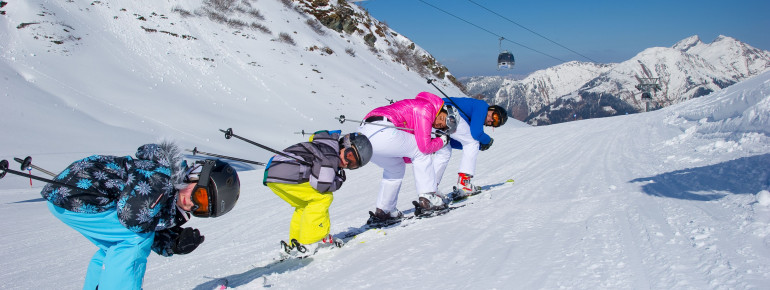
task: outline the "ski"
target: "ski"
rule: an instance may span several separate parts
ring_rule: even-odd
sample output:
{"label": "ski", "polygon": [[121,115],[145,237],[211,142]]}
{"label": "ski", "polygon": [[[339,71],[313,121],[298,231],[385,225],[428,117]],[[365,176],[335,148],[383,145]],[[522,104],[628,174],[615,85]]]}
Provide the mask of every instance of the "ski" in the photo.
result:
{"label": "ski", "polygon": [[453,191],[447,195],[452,199],[452,204],[462,202],[466,200],[470,197],[475,196],[483,192],[500,186],[507,185],[511,185],[515,182],[514,179],[509,179],[501,183],[483,186],[477,186],[473,192],[469,194],[467,194],[463,191],[459,189],[455,186],[453,186]]}
{"label": "ski", "polygon": [[291,239],[291,242],[280,241],[281,250],[280,255],[279,262],[291,259],[304,259],[313,256],[323,250],[329,248],[329,249],[342,248],[345,244],[343,239],[338,237],[334,237],[331,242],[328,242],[326,238],[316,243],[307,245],[300,244],[296,239]]}
{"label": "ski", "polygon": [[[403,218],[386,222],[380,223],[371,222],[371,219],[366,222],[363,226],[356,228],[350,229],[344,232],[336,234],[335,237],[342,240],[346,242],[370,230],[385,229],[394,227],[399,225],[403,222],[414,218],[414,216],[404,216]],[[371,211],[369,215],[374,215]]]}
{"label": "ski", "polygon": [[458,205],[450,205],[443,209],[429,210],[422,209],[417,201],[412,201],[412,203],[415,207],[414,217],[418,219],[422,219],[427,218],[443,215],[453,210],[466,206],[468,204]]}
{"label": "ski", "polygon": [[413,224],[417,220],[444,215],[454,210],[468,205],[469,203],[457,204],[464,202],[470,197],[475,196],[486,191],[500,186],[513,184],[514,180],[513,179],[509,179],[501,183],[483,186],[479,187],[475,194],[458,199],[454,199],[447,208],[428,212],[424,211],[416,205],[415,205],[416,201],[412,201],[415,206],[414,215],[406,215],[399,219],[395,219],[382,222],[373,222],[374,213],[369,211],[370,216],[366,223],[357,228],[351,228],[347,231],[336,234],[334,236],[347,242],[357,236],[365,233],[370,230],[383,230],[398,227],[405,227]]}
{"label": "ski", "polygon": [[479,195],[482,191],[480,187],[476,187],[474,191],[469,194],[466,194],[466,192],[460,189],[459,189],[455,186],[453,186],[453,191],[449,194],[448,195],[452,201],[452,203],[463,201],[472,196]]}

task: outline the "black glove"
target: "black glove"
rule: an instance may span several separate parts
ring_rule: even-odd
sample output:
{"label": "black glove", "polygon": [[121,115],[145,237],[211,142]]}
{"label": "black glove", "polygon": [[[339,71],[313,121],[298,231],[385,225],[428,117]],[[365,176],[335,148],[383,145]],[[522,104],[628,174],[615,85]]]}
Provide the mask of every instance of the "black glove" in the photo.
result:
{"label": "black glove", "polygon": [[177,238],[173,247],[173,252],[176,254],[186,254],[190,253],[196,249],[204,240],[204,236],[200,235],[200,230],[188,227],[182,229]]}
{"label": "black glove", "polygon": [[480,151],[484,151],[488,149],[492,146],[494,140],[490,136],[490,142],[487,144],[481,144],[479,147]]}
{"label": "black glove", "polygon": [[346,175],[344,170],[342,169],[344,168],[339,168],[337,174],[337,175],[343,182],[346,181]]}

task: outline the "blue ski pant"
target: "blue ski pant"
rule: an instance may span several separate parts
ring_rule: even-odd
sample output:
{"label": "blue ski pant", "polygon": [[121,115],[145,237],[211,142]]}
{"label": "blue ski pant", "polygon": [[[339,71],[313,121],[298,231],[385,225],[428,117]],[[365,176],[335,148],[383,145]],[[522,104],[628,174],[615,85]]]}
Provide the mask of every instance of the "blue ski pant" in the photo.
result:
{"label": "blue ski pant", "polygon": [[150,253],[155,232],[143,233],[138,233],[130,231],[119,222],[116,210],[110,210],[100,213],[80,213],[67,210],[48,203],[49,209],[53,215],[66,224],[80,233],[98,247],[89,264],[83,289],[109,289],[141,289],[146,267],[147,259]]}

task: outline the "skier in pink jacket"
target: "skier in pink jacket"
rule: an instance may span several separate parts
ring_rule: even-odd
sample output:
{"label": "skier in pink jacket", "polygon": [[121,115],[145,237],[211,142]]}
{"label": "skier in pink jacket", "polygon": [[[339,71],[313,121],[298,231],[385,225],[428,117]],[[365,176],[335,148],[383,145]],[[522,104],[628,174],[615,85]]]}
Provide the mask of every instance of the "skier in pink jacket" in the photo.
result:
{"label": "skier in pink jacket", "polygon": [[448,134],[432,138],[433,129],[452,131],[447,125],[447,112],[444,108],[444,102],[439,96],[426,92],[422,92],[413,99],[406,99],[373,110],[365,116],[364,123],[357,130],[369,138],[373,147],[373,155],[371,161],[384,169],[377,202],[377,207],[370,217],[369,224],[386,224],[393,223],[401,219],[403,215],[396,207],[398,195],[405,172],[406,163],[411,161],[418,195],[418,203],[424,212],[446,208],[449,200],[442,194],[438,192],[435,174],[433,167],[431,154],[447,145],[449,138]]}

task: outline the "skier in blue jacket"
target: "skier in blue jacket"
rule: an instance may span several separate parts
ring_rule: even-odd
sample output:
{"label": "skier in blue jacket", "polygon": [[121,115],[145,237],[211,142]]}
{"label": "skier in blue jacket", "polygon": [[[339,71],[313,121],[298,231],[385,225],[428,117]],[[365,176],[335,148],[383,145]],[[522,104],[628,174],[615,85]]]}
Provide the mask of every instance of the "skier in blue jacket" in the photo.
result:
{"label": "skier in blue jacket", "polygon": [[218,160],[199,161],[191,166],[184,165],[180,151],[173,143],[165,142],[160,144],[147,144],[138,148],[136,157],[95,155],[74,162],[53,179],[58,182],[76,186],[83,191],[50,183],[43,188],[41,195],[47,200],[50,212],[63,222],[83,235],[98,248],[90,261],[85,277],[84,289],[141,289],[148,256],[152,250],[164,256],[190,253],[205,240],[198,229],[180,227],[193,215],[199,217],[218,217],[231,210],[239,197],[240,185],[237,173],[229,164]]}
{"label": "skier in blue jacket", "polygon": [[463,155],[458,172],[458,179],[454,199],[473,194],[479,190],[470,182],[475,172],[477,154],[490,148],[493,142],[492,138],[484,132],[483,126],[501,127],[507,120],[507,112],[501,106],[495,105],[490,106],[485,101],[471,98],[444,98],[445,104],[457,107],[453,110],[461,118],[457,118],[457,130],[450,135],[450,145],[443,148],[435,153],[433,162],[437,180],[439,184],[452,153],[452,149],[462,149]]}

